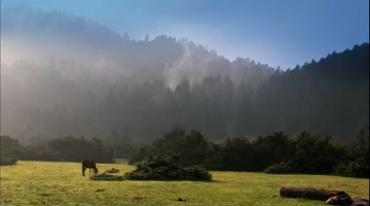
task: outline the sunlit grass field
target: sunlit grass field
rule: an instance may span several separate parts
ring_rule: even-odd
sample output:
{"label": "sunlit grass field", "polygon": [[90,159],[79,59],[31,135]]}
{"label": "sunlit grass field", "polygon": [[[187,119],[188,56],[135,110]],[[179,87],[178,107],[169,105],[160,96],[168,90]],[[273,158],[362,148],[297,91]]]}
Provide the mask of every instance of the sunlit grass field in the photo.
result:
{"label": "sunlit grass field", "polygon": [[[222,206],[237,205],[269,205],[300,206],[327,205],[324,201],[284,198],[279,197],[279,190],[281,186],[294,186],[311,187],[322,189],[344,190],[353,197],[369,198],[369,179],[346,178],[334,176],[314,175],[273,175],[261,173],[239,172],[212,172],[213,182],[173,181],[95,181],[88,179],[89,170],[86,170],[87,177],[82,176],[81,163],[62,162],[18,161],[17,165],[11,166],[1,166],[1,200],[0,205],[159,205],[218,205]],[[100,173],[112,168],[120,169],[120,176],[135,168],[126,164],[97,164]],[[180,197],[187,201],[178,201]]]}

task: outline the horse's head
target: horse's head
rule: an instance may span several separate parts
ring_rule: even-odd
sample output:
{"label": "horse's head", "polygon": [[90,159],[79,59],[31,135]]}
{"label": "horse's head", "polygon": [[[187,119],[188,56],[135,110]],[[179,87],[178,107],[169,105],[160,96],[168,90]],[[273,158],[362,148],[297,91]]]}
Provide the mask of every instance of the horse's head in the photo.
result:
{"label": "horse's head", "polygon": [[94,169],[94,173],[97,174],[98,174],[98,168],[96,166]]}

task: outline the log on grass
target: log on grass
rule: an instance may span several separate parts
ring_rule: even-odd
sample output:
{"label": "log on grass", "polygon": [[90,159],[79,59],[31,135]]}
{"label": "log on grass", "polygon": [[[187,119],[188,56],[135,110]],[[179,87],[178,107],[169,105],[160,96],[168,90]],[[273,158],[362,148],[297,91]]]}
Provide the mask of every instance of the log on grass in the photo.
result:
{"label": "log on grass", "polygon": [[319,189],[300,187],[281,187],[280,190],[280,195],[281,197],[298,198],[310,199],[317,200],[321,200],[325,201],[329,199],[330,197],[335,196],[350,196],[343,191],[329,190]]}

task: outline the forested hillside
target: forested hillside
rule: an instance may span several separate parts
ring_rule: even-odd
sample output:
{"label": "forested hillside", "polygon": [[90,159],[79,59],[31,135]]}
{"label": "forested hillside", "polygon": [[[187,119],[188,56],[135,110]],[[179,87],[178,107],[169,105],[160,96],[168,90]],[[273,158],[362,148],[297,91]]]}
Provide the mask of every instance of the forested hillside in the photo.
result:
{"label": "forested hillside", "polygon": [[180,125],[190,129],[195,129],[203,132],[212,139],[220,139],[229,136],[257,136],[283,131],[289,134],[305,129],[324,135],[330,135],[350,142],[359,129],[369,121],[369,44],[356,45],[350,50],[333,52],[317,62],[313,61],[292,69],[283,70],[242,58],[231,61],[206,48],[188,40],[164,36],[159,36],[152,39],[148,36],[142,40],[132,40],[127,33],[121,35],[93,22],[61,12],[43,12],[21,7],[1,11],[2,62],[1,69],[1,133],[18,138],[36,137],[53,138],[65,133],[104,138],[114,136],[144,142],[152,142],[174,125]]}

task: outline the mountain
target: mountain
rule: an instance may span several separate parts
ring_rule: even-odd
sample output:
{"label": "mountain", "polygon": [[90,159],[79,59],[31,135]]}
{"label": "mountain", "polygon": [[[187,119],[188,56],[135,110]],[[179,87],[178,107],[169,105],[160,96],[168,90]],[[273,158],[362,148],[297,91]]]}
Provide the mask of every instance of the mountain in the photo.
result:
{"label": "mountain", "polygon": [[[351,139],[361,127],[369,122],[369,44],[365,43],[360,45],[356,45],[350,50],[348,49],[340,53],[334,52],[326,57],[317,62],[313,61],[284,72],[280,74],[271,76],[267,84],[260,88],[260,98],[258,102],[268,109],[262,111],[268,114],[276,114],[270,116],[272,130],[286,130],[295,131],[304,129],[345,139]],[[260,121],[262,123],[264,118],[262,117]]]}
{"label": "mountain", "polygon": [[[265,79],[272,70],[268,65],[259,66],[267,71],[255,70],[256,64],[252,61],[246,60],[247,66],[234,66],[225,58],[218,56],[215,52],[211,52],[203,47],[185,39],[180,39],[164,36],[159,36],[151,40],[131,40],[127,33],[122,36],[102,25],[68,13],[56,11],[43,11],[21,6],[2,10],[1,16],[2,62],[13,62],[21,59],[31,61],[37,60],[47,61],[51,58],[58,59],[71,60],[77,64],[88,65],[91,69],[109,71],[116,75],[136,76],[136,81],[144,82],[154,79],[163,79],[173,88],[184,76],[194,81],[201,79],[206,75],[229,75],[236,80],[242,78],[246,81],[259,81]],[[249,79],[250,73],[259,73],[252,75],[262,76],[257,78]]]}
{"label": "mountain", "polygon": [[65,12],[36,10],[25,7],[16,7],[2,10],[1,15],[1,59],[2,63],[1,100],[1,133],[17,137],[28,137],[37,136],[49,138],[65,133],[87,136],[106,137],[116,135],[144,142],[149,142],[159,137],[173,125],[181,125],[189,129],[198,129],[214,139],[230,136],[250,136],[263,135],[278,131],[284,131],[291,134],[305,129],[326,135],[330,135],[349,141],[363,124],[369,121],[369,45],[366,43],[340,53],[333,53],[317,62],[313,62],[285,71],[278,70],[252,60],[240,58],[231,61],[204,47],[185,39],[163,36],[142,40],[131,40],[127,33],[120,35],[106,27],[80,17]]}

